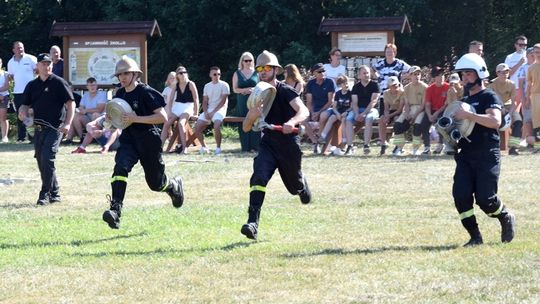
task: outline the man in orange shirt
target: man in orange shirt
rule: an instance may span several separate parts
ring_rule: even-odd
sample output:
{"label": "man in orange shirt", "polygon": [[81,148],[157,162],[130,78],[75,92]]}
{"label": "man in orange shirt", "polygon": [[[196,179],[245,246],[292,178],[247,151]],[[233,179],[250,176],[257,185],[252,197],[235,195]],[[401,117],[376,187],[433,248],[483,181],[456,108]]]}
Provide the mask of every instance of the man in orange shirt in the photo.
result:
{"label": "man in orange shirt", "polygon": [[[444,70],[438,66],[432,67],[431,75],[433,79],[433,83],[426,88],[425,103],[425,115],[421,125],[422,132],[422,136],[424,143],[424,150],[423,154],[430,154],[430,141],[429,130],[432,124],[434,124],[443,113],[446,106],[445,102],[449,88],[449,84],[445,81]],[[442,136],[439,136],[439,142],[434,154],[439,154],[443,151]]]}

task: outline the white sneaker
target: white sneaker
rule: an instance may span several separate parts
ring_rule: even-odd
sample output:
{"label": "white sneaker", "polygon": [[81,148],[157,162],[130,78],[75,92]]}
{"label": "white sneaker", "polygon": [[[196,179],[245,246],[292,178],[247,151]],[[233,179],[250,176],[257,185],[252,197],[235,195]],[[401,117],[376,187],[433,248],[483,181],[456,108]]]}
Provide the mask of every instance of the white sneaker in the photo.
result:
{"label": "white sneaker", "polygon": [[209,153],[209,149],[205,147],[201,147],[199,151],[200,154],[207,154]]}
{"label": "white sneaker", "polygon": [[221,148],[216,148],[215,151],[215,155],[221,155]]}
{"label": "white sneaker", "polygon": [[527,144],[526,139],[522,139],[520,142],[520,146],[523,147],[527,147]]}
{"label": "white sneaker", "polygon": [[402,154],[402,150],[400,149],[396,149],[393,153],[394,156],[401,156]]}
{"label": "white sneaker", "polygon": [[9,141],[8,137],[3,137],[1,141],[3,143],[8,143]]}

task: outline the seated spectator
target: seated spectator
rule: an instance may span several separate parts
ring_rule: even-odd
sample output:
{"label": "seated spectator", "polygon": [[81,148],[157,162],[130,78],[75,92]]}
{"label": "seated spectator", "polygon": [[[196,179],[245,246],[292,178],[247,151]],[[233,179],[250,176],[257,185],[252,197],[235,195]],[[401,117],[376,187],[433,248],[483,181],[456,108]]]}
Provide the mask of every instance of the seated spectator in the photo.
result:
{"label": "seated spectator", "polygon": [[285,83],[294,88],[296,92],[300,93],[298,94],[303,94],[304,90],[305,83],[299,70],[295,64],[287,64],[284,68],[284,79]]}
{"label": "seated spectator", "polygon": [[176,70],[176,79],[175,84],[169,94],[169,101],[167,101],[166,110],[168,114],[168,121],[164,123],[161,138],[162,142],[164,143],[168,135],[170,126],[173,126],[175,121],[178,120],[178,136],[180,140],[180,143],[176,150],[179,153],[187,153],[187,142],[185,126],[189,122],[189,118],[198,112],[198,105],[199,101],[197,88],[194,82],[189,80],[187,69],[183,66],[179,66]]}
{"label": "seated spectator", "polygon": [[79,106],[76,110],[75,116],[73,120],[72,127],[67,136],[65,143],[71,143],[74,136],[77,135],[83,142],[83,132],[87,123],[95,119],[104,113],[107,96],[106,92],[98,91],[98,87],[96,79],[91,77],[86,80],[88,91],[83,96]]}
{"label": "seated spectator", "polygon": [[[169,99],[170,94],[173,88],[175,87],[176,83],[176,73],[175,71],[171,71],[167,76],[167,78],[165,82],[165,86],[161,94],[162,94],[167,105],[171,102]],[[164,151],[169,152],[172,146],[178,137],[178,136],[177,132],[171,132],[171,129],[175,129],[173,128],[169,128],[169,130],[166,134],[166,138],[164,139],[169,139],[169,143],[167,147]],[[170,113],[167,113],[169,118],[170,118]],[[177,97],[175,96],[172,98],[174,99]],[[166,141],[162,139],[163,143],[164,142]],[[167,109],[167,106],[164,107]],[[163,131],[162,134],[163,136]]]}
{"label": "seated spectator", "polygon": [[461,83],[459,75],[456,73],[454,73],[449,76],[449,89],[447,93],[446,104],[448,104],[451,102],[458,100],[462,100],[464,95],[464,89]]}
{"label": "seated spectator", "polygon": [[220,79],[221,72],[219,67],[214,66],[210,68],[210,72],[209,74],[211,81],[204,86],[203,93],[202,111],[198,117],[195,127],[195,135],[202,145],[200,152],[202,154],[208,153],[209,151],[204,142],[204,137],[203,132],[212,121],[214,125],[214,134],[216,142],[216,146],[215,155],[221,155],[221,142],[222,138],[221,131],[221,127],[227,111],[228,103],[228,97],[230,93],[230,88],[228,84]]}
{"label": "seated spectator", "polygon": [[322,63],[318,63],[311,67],[311,73],[313,74],[314,78],[308,81],[306,88],[306,104],[310,112],[310,118],[305,122],[306,132],[311,139],[314,145],[314,153],[320,153],[319,149],[318,140],[315,140],[312,127],[309,121],[318,122],[319,130],[323,130],[327,119],[330,116],[326,110],[331,109],[334,98],[335,90],[335,86],[333,81],[325,76],[325,70]]}
{"label": "seated spectator", "polygon": [[364,144],[369,144],[371,140],[373,122],[379,118],[379,112],[375,107],[378,101],[380,94],[380,88],[377,82],[371,80],[370,68],[366,65],[361,65],[358,69],[358,76],[359,80],[353,87],[351,94],[352,103],[351,106],[352,110],[348,114],[346,120],[346,140],[348,145],[347,149],[351,154],[354,148],[352,145],[354,134],[354,127],[358,124],[364,124],[364,135],[363,133]]}
{"label": "seated spectator", "polygon": [[335,85],[335,91],[338,91],[340,87],[337,83],[338,77],[346,74],[346,70],[345,66],[341,65],[341,51],[338,47],[333,47],[329,53],[330,58],[329,59],[330,63],[324,64],[324,68],[326,72],[326,77],[331,79]]}
{"label": "seated spectator", "polygon": [[[444,70],[438,66],[434,66],[431,71],[431,75],[433,79],[433,83],[426,88],[425,101],[425,112],[426,114],[423,119],[421,125],[421,129],[422,139],[424,143],[424,150],[423,154],[430,154],[430,136],[429,132],[431,125],[435,123],[442,115],[446,107],[446,99],[449,88],[449,84],[445,81]],[[442,152],[444,147],[443,142],[443,137],[439,135],[439,142],[436,149],[433,153],[438,155]]]}
{"label": "seated spectator", "polygon": [[[378,123],[381,142],[386,143],[386,130],[387,126],[392,124],[396,118],[398,118],[403,111],[404,106],[405,102],[405,97],[404,90],[399,80],[396,76],[391,76],[388,80],[388,89],[383,92],[383,97],[384,103],[383,107],[384,111]],[[364,145],[364,153],[369,155],[369,145]]]}
{"label": "seated spectator", "polygon": [[86,125],[87,135],[84,139],[80,146],[75,149],[72,153],[77,154],[86,153],[86,148],[94,139],[100,144],[101,148],[101,153],[104,154],[110,151],[117,150],[120,144],[118,139],[122,131],[113,127],[110,123],[106,121],[104,113],[96,119],[90,122]]}
{"label": "seated spectator", "polygon": [[522,133],[522,128],[523,124],[521,115],[520,115],[516,105],[516,90],[514,82],[509,79],[509,75],[510,69],[508,65],[504,63],[500,63],[496,68],[497,77],[491,81],[488,87],[496,93],[504,104],[503,115],[510,114],[511,120],[511,128],[512,132],[508,141],[508,145],[510,148],[508,152],[511,155],[519,155],[519,150]]}
{"label": "seated spectator", "polygon": [[[348,76],[342,75],[337,78],[337,83],[340,88],[340,90],[336,92],[332,108],[327,110],[329,117],[327,122],[324,128],[321,133],[321,137],[319,139],[319,143],[325,143],[329,132],[330,132],[335,122],[339,121],[341,126],[344,131],[345,129],[345,123],[347,115],[351,108],[351,104],[352,96],[350,89],[349,91]],[[352,148],[352,143],[346,147],[351,146],[349,149],[349,153]]]}
{"label": "seated spectator", "polygon": [[[422,75],[420,67],[416,66],[412,66],[408,72],[410,81],[411,82],[404,87],[404,98],[405,100],[403,112],[396,120],[394,124],[394,139],[393,141],[396,146],[394,149],[393,154],[397,156],[402,155],[405,142],[405,134],[412,124],[413,126],[413,155],[419,155],[419,148],[422,142],[421,136],[422,134],[422,130],[421,123],[425,115],[424,108],[425,110],[425,92],[428,86],[428,85],[421,80]],[[380,150],[382,154],[384,151]]]}

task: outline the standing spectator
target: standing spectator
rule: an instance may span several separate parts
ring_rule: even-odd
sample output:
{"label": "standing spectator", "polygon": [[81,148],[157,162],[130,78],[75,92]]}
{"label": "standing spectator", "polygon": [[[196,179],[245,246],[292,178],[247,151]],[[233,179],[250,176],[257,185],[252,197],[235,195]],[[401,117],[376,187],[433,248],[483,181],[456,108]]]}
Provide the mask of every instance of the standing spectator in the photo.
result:
{"label": "standing spectator", "polygon": [[[341,128],[345,131],[346,127],[345,124],[346,118],[351,108],[352,99],[352,95],[349,89],[349,81],[347,75],[342,75],[337,78],[337,83],[340,88],[340,90],[336,92],[334,102],[332,108],[328,110],[329,114],[328,121],[321,133],[320,139],[322,143],[326,143],[326,138],[332,127],[335,122],[339,120]],[[352,144],[350,142],[348,146]]]}
{"label": "standing spectator", "polygon": [[184,198],[182,180],[179,176],[169,179],[165,173],[165,166],[162,156],[162,150],[159,127],[155,124],[164,123],[167,119],[167,115],[164,109],[165,101],[160,93],[147,85],[138,82],[142,72],[135,61],[124,55],[117,63],[115,67],[115,75],[119,80],[122,87],[116,92],[115,97],[124,99],[132,108],[133,112],[123,114],[123,121],[129,124],[120,135],[120,146],[115,157],[115,164],[111,180],[112,196],[108,196],[110,203],[110,209],[104,212],[102,218],[112,229],[120,229],[121,211],[126,191],[129,172],[139,160],[143,168],[146,181],[150,189],[157,192],[166,192],[170,197],[175,208],[180,208],[183,204]]}
{"label": "standing spectator", "polygon": [[530,104],[531,112],[531,116],[533,131],[533,135],[535,139],[534,148],[535,148],[534,152],[536,153],[540,152],[540,43],[538,43],[533,46],[534,50],[533,50],[535,57],[535,62],[529,66],[527,74],[527,88],[526,92],[528,100]]}
{"label": "standing spectator", "polygon": [[420,66],[413,66],[408,70],[410,81],[410,83],[405,86],[404,93],[405,105],[402,113],[396,120],[394,127],[394,143],[396,147],[392,153],[397,156],[401,155],[405,142],[405,133],[413,124],[413,154],[418,155],[421,142],[422,128],[421,124],[425,115],[425,93],[428,85],[421,80],[422,74]]}
{"label": "standing spectator", "polygon": [[483,43],[479,41],[475,40],[474,40],[469,43],[468,53],[474,53],[482,57],[483,57],[484,54],[483,49]]}
{"label": "standing spectator", "polygon": [[174,86],[169,95],[169,101],[166,106],[167,113],[170,115],[164,125],[161,135],[162,144],[165,142],[169,128],[174,125],[174,121],[178,120],[178,135],[180,140],[180,144],[176,150],[179,153],[187,153],[187,149],[186,126],[189,122],[189,118],[198,112],[199,99],[196,84],[192,81],[189,78],[187,70],[184,66],[179,66],[176,70],[176,81]]}
{"label": "standing spectator", "polygon": [[514,39],[514,44],[515,52],[506,56],[504,63],[508,65],[510,69],[509,72],[509,79],[514,83],[516,90],[519,84],[518,81],[518,77],[517,73],[519,69],[522,65],[526,63],[527,59],[526,60],[527,38],[521,34]]}
{"label": "standing spectator", "polygon": [[[308,205],[311,201],[311,194],[305,177],[301,170],[302,152],[300,148],[298,136],[292,133],[292,128],[308,118],[308,110],[299,97],[298,93],[291,87],[277,80],[276,77],[282,70],[276,56],[268,51],[264,51],[258,56],[256,67],[260,80],[268,83],[275,87],[277,92],[270,109],[263,121],[269,124],[283,125],[283,132],[265,129],[259,148],[259,152],[253,162],[253,173],[250,180],[250,193],[247,223],[242,226],[241,233],[250,239],[257,239],[260,215],[266,192],[266,186],[277,168],[282,180],[289,193],[299,196],[302,203]],[[246,132],[251,129],[253,124],[261,115],[262,110],[259,105],[250,109],[243,123],[243,128]]]}
{"label": "standing spectator", "polygon": [[0,57],[0,122],[1,138],[0,143],[8,143],[9,141],[8,137],[9,131],[9,121],[7,118],[7,109],[10,104],[10,100],[9,91],[8,91],[11,81],[9,74],[5,72],[2,68],[2,60]]}
{"label": "standing spectator", "polygon": [[284,73],[285,83],[294,88],[298,94],[302,95],[304,91],[305,81],[304,81],[300,72],[295,64],[287,64],[284,68]]}
{"label": "standing spectator", "polygon": [[[13,95],[16,108],[17,110],[22,104],[22,96],[25,88],[28,83],[35,78],[35,72],[37,64],[37,60],[35,56],[31,55],[25,53],[23,43],[19,41],[13,42],[13,49],[12,49],[14,56],[8,61],[8,72],[14,82]],[[22,121],[18,119],[17,122],[17,142],[23,142],[27,136],[26,127]],[[31,137],[28,133],[28,139],[31,140]]]}
{"label": "standing spectator", "polygon": [[45,205],[60,201],[59,186],[56,175],[55,160],[62,136],[69,131],[74,114],[74,102],[70,87],[64,79],[52,74],[52,60],[48,54],[39,54],[37,59],[38,77],[28,83],[25,88],[22,97],[21,105],[18,112],[19,119],[22,121],[26,119],[30,107],[33,112],[33,116],[35,135],[34,141],[35,157],[37,161],[42,183],[37,202],[38,205]]}
{"label": "standing spectator", "polygon": [[504,115],[509,114],[512,120],[511,125],[512,132],[508,144],[510,148],[508,152],[511,155],[519,155],[519,148],[521,139],[523,122],[516,104],[516,89],[513,81],[509,80],[508,77],[510,69],[508,65],[504,63],[500,63],[496,68],[497,77],[490,82],[489,86],[498,96],[504,105],[503,112]]}
{"label": "standing spectator", "polygon": [[[329,116],[326,111],[331,107],[334,99],[335,91],[335,86],[332,80],[326,77],[324,67],[322,63],[317,63],[311,67],[311,72],[315,78],[307,82],[306,89],[306,104],[311,114],[311,121],[318,122],[319,130],[322,131]],[[306,131],[312,135],[315,135],[308,120],[305,123]],[[320,153],[319,148],[318,141],[314,141],[314,153]]]}
{"label": "standing spectator", "polygon": [[[401,84],[396,76],[391,76],[388,80],[389,88],[383,92],[383,96],[384,104],[383,106],[384,110],[383,114],[379,120],[379,130],[381,142],[386,142],[386,127],[392,123],[403,111],[404,106],[405,102],[405,97],[404,90]],[[401,146],[399,149],[395,149],[394,155],[398,156],[401,155]],[[364,145],[364,150],[365,154],[369,154],[369,146]],[[416,155],[417,147],[412,154]],[[397,137],[394,141],[397,146]]]}
{"label": "standing spectator", "polygon": [[[237,115],[244,117],[246,116],[248,111],[247,106],[247,101],[254,88],[259,80],[254,68],[254,56],[249,52],[244,52],[241,56],[238,65],[238,70],[233,75],[232,82],[233,90],[237,95],[237,101],[236,105],[237,109]],[[241,126],[238,130],[240,139],[241,149],[242,152],[257,151],[262,133],[253,131],[244,132]]]}
{"label": "standing spectator", "polygon": [[525,146],[534,146],[534,137],[532,125],[531,108],[530,101],[527,97],[526,91],[527,85],[527,73],[529,68],[535,61],[534,47],[529,47],[527,50],[527,63],[521,66],[520,70],[518,71],[518,75],[519,87],[517,93],[518,96],[522,96],[517,99],[521,101],[521,111],[523,115],[523,131],[522,137],[524,137],[525,141],[522,145]]}
{"label": "standing spectator", "polygon": [[60,48],[56,45],[53,45],[50,49],[50,53],[53,64],[53,68],[52,70],[53,74],[54,74],[60,77],[64,78],[64,61],[61,57],[61,52]]}
{"label": "standing spectator", "polygon": [[346,69],[341,63],[341,57],[342,57],[340,48],[335,47],[330,50],[329,54],[330,58],[329,59],[330,63],[324,64],[324,68],[326,72],[326,76],[334,82],[335,87],[335,91],[338,91],[340,85],[337,85],[337,81],[338,77],[342,75],[346,75]]}
{"label": "standing spectator", "polygon": [[222,139],[221,130],[222,122],[226,115],[228,104],[228,97],[230,93],[230,88],[228,84],[220,79],[221,73],[220,68],[216,66],[212,66],[209,74],[211,81],[204,86],[203,93],[202,111],[197,120],[195,127],[195,135],[200,141],[202,146],[200,150],[201,155],[209,151],[204,142],[204,137],[203,132],[212,121],[214,125],[214,133],[216,144],[215,155],[221,155],[221,143]]}
{"label": "standing spectator", "polygon": [[73,121],[73,130],[69,132],[64,143],[71,144],[75,135],[76,135],[80,138],[82,144],[86,124],[100,116],[104,111],[107,100],[107,96],[106,92],[98,90],[97,80],[91,76],[86,82],[87,91],[82,98],[79,106],[76,111],[75,117]]}
{"label": "standing spectator", "polygon": [[483,58],[475,54],[465,54],[456,63],[456,71],[461,71],[464,84],[469,88],[469,97],[464,101],[474,108],[476,113],[466,111],[462,108],[458,108],[454,113],[454,118],[458,120],[466,119],[475,123],[474,127],[467,140],[459,140],[458,145],[459,152],[455,156],[456,166],[452,194],[462,224],[470,235],[470,239],[464,246],[474,246],[482,244],[483,240],[474,213],[474,201],[490,217],[499,219],[501,227],[501,241],[505,243],[513,241],[515,233],[515,217],[501,201],[497,195],[498,183],[500,172],[500,141],[498,131],[501,121],[501,114],[502,104],[496,94],[486,89],[483,80],[490,76]]}
{"label": "standing spectator", "polygon": [[[347,116],[346,121],[346,134],[348,146],[344,154],[351,154],[354,148],[353,146],[354,128],[356,124],[364,124],[364,131],[363,138],[365,144],[371,142],[373,122],[379,118],[379,113],[375,106],[376,105],[380,95],[380,88],[377,82],[371,80],[370,69],[367,65],[361,65],[358,69],[358,76],[359,80],[353,87],[352,92],[352,103],[351,107],[352,109]],[[386,149],[386,144],[382,142],[383,148],[381,149]]]}
{"label": "standing spectator", "polygon": [[[422,137],[424,144],[424,149],[423,154],[430,154],[430,136],[429,132],[431,125],[435,123],[442,115],[446,106],[447,93],[449,89],[449,84],[445,81],[444,70],[438,66],[434,66],[431,71],[431,76],[433,79],[433,83],[428,86],[425,97],[425,112],[426,114],[423,119],[421,125],[422,133]],[[436,149],[433,153],[436,154],[440,154],[443,150],[443,137],[439,135],[439,142]]]}
{"label": "standing spectator", "polygon": [[[392,76],[396,76],[400,82],[403,75],[401,74],[406,74],[410,67],[406,62],[400,59],[396,58],[397,54],[397,47],[395,44],[389,43],[384,48],[385,57],[377,61],[373,66],[374,75],[378,80],[379,85],[382,92],[388,88],[388,79]],[[381,98],[379,105],[379,112],[382,113],[384,104]]]}

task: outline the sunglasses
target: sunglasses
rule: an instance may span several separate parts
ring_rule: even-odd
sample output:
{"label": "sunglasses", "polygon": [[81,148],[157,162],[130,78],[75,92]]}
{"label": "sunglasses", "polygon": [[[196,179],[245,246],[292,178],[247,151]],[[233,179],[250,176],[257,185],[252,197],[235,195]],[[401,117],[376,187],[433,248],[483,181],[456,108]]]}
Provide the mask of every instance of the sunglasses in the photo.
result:
{"label": "sunglasses", "polygon": [[242,61],[246,62],[251,62],[254,60],[248,59],[246,59]]}
{"label": "sunglasses", "polygon": [[179,71],[181,72],[178,72],[176,73],[180,75],[187,74],[187,71]]}
{"label": "sunglasses", "polygon": [[314,72],[318,73],[323,73],[326,71],[324,70],[318,70]]}
{"label": "sunglasses", "polygon": [[518,46],[523,47],[527,47],[527,44],[523,43],[517,43]]}
{"label": "sunglasses", "polygon": [[213,76],[219,76],[222,74],[220,73],[214,73]]}
{"label": "sunglasses", "polygon": [[264,66],[258,66],[256,69],[257,72],[259,73],[263,71],[268,72],[270,72],[272,70],[272,66],[266,65]]}

